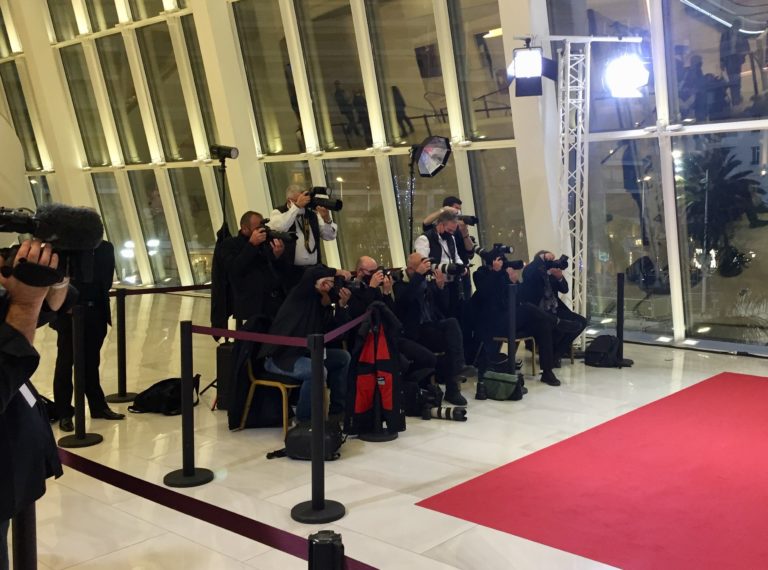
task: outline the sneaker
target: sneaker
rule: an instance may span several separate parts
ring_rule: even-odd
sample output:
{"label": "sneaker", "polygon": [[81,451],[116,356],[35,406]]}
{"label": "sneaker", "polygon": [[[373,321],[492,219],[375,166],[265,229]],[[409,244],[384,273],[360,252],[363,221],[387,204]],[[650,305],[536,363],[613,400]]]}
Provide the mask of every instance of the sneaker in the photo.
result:
{"label": "sneaker", "polygon": [[561,384],[560,380],[557,378],[553,372],[548,370],[542,373],[541,381],[548,385],[553,386],[560,386]]}

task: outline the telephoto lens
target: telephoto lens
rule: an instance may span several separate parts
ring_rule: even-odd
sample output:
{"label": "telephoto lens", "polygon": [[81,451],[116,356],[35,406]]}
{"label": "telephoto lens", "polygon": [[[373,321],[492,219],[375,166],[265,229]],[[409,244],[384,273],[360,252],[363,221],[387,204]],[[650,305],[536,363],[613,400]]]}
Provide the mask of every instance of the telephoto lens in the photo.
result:
{"label": "telephoto lens", "polygon": [[446,407],[440,406],[438,407],[432,407],[430,410],[431,417],[437,419],[442,419],[456,421],[467,421],[466,412],[466,407]]}

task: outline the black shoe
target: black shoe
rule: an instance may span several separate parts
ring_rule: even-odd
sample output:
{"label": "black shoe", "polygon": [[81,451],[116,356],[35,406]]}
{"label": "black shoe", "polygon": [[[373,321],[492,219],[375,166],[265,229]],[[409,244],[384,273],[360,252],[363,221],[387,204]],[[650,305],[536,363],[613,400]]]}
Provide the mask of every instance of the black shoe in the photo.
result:
{"label": "black shoe", "polygon": [[456,406],[467,406],[467,401],[462,395],[459,386],[456,384],[446,384],[446,392],[444,398],[444,400]]}
{"label": "black shoe", "polygon": [[73,432],[74,428],[73,421],[71,417],[67,417],[65,418],[61,418],[59,422],[59,427],[62,432]]}
{"label": "black shoe", "polygon": [[541,381],[551,386],[560,386],[561,382],[560,381],[551,370],[549,370],[542,373]]}
{"label": "black shoe", "polygon": [[99,411],[95,412],[91,411],[91,418],[96,419],[121,420],[125,418],[125,414],[115,412],[108,407],[107,407]]}

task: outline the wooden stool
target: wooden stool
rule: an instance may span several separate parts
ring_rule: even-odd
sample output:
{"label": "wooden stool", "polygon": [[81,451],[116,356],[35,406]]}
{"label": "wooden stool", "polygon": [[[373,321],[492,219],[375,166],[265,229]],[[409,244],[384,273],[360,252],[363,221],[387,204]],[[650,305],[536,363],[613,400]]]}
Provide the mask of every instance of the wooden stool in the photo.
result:
{"label": "wooden stool", "polygon": [[[537,352],[535,339],[531,336],[526,336],[524,337],[516,338],[515,341],[517,343],[524,342],[530,340],[532,344],[532,359],[531,363],[532,371],[531,373],[534,377],[537,374],[536,361]],[[497,342],[507,342],[509,338],[505,337],[494,337],[493,340]],[[508,351],[511,355],[511,351],[508,347]]]}

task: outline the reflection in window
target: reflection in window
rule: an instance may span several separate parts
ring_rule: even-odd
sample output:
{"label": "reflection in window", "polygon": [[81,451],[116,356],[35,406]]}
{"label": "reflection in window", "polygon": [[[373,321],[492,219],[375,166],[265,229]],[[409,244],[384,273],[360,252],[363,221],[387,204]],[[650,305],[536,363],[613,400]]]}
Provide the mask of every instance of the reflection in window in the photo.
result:
{"label": "reflection in window", "polygon": [[50,190],[46,176],[29,176],[28,178],[30,186],[36,206],[38,207],[44,204],[48,204],[52,202],[52,199]]}
{"label": "reflection in window", "polygon": [[65,41],[75,38],[78,34],[78,30],[76,18],[71,0],[47,0],[48,7],[55,32],[57,41]]}
{"label": "reflection in window", "polygon": [[365,98],[350,5],[348,0],[338,0],[320,3],[309,0],[298,0],[297,9],[303,49],[307,59],[307,68],[317,120],[321,146],[328,150],[343,148],[361,149],[372,146],[371,131],[367,105]]}
{"label": "reflection in window", "polygon": [[0,58],[4,58],[9,56],[12,52],[4,18],[1,9],[0,12]]}
{"label": "reflection in window", "polygon": [[200,172],[198,168],[169,169],[170,178],[181,225],[194,278],[195,284],[202,284],[210,281],[213,250],[215,243],[214,232]]}
{"label": "reflection in window", "polygon": [[102,125],[99,115],[87,67],[82,45],[78,44],[63,48],[60,52],[81,135],[84,143],[88,164],[92,166],[100,166],[109,164],[110,160]]}
{"label": "reflection in window", "polygon": [[626,140],[616,142],[592,143],[589,156],[588,282],[587,288],[589,311],[593,324],[615,327],[616,303],[616,273],[625,272],[625,316],[627,329],[667,333],[672,330],[670,287],[668,271],[666,237],[664,221],[658,143],[654,140]]}
{"label": "reflection in window", "polygon": [[158,126],[166,160],[171,161],[192,160],[196,159],[196,154],[179,75],[167,23],[163,22],[154,25],[142,27],[137,30],[137,38],[146,72],[148,86],[157,118]]}
{"label": "reflection in window", "polygon": [[163,1],[161,0],[130,0],[130,6],[134,21],[154,17],[164,10]]}
{"label": "reflection in window", "polygon": [[449,4],[455,53],[466,134],[471,140],[513,138],[513,133],[508,79],[499,11],[498,0],[451,0]]}
{"label": "reflection in window", "polygon": [[332,160],[324,161],[326,176],[334,191],[333,196],[343,199],[343,211],[331,213],[338,226],[338,243],[342,267],[353,268],[360,256],[367,255],[389,268],[392,264],[376,167],[375,158],[356,158],[344,160]]}
{"label": "reflection in window", "polygon": [[475,210],[480,221],[477,227],[481,246],[487,247],[497,243],[514,246],[516,253],[515,258],[526,258],[528,250],[516,153],[514,149],[473,151],[469,153],[470,170],[475,200]]}
{"label": "reflection in window", "polygon": [[14,60],[0,64],[0,76],[10,112],[10,118],[15,129],[16,134],[20,140],[24,151],[26,167],[27,171],[41,170],[42,166],[39,152],[28,109],[22,89],[18,72]]}
{"label": "reflection in window", "polygon": [[441,67],[431,0],[393,0],[389,2],[366,0],[366,8],[369,18],[370,32],[383,104],[384,121],[388,140],[401,144],[419,143],[429,135],[450,136]]}
{"label": "reflection in window", "polygon": [[[684,296],[689,336],[759,344],[768,343],[768,269],[765,245],[768,241],[768,184],[765,173],[768,151],[768,130],[748,132],[679,137],[674,138],[674,159],[682,267],[698,278],[684,283]],[[753,146],[760,146],[762,166],[749,166]]]}
{"label": "reflection in window", "polygon": [[218,140],[217,133],[216,124],[200,47],[193,16],[188,15],[181,18],[185,38],[197,95],[199,104],[208,141],[211,143]]}
{"label": "reflection in window", "polygon": [[148,145],[124,43],[121,34],[115,34],[96,39],[96,43],[114,117],[124,157],[126,163],[147,163],[151,162]]}
{"label": "reflection in window", "polygon": [[113,173],[93,173],[92,177],[94,184],[107,238],[114,245],[115,253],[116,271],[119,282],[132,285],[141,285],[142,282],[135,259],[135,245],[130,236],[125,216],[118,192],[116,181]]}
{"label": "reflection in window", "polygon": [[[434,177],[420,177],[418,173],[418,166],[414,165],[415,178],[413,210],[413,240],[422,233],[422,222],[427,215],[441,208],[443,199],[449,196],[458,197],[458,188],[454,160],[449,160],[446,166]],[[390,158],[395,193],[402,237],[406,253],[413,251],[413,245],[409,235],[409,213],[410,209],[409,188],[409,155],[397,155]]]}
{"label": "reflection in window", "polygon": [[[286,196],[285,191],[288,186],[293,184],[297,184],[309,189],[312,185],[311,175],[308,162],[304,161],[294,161],[290,162],[266,163],[266,169],[269,187],[272,203],[275,208],[286,204]],[[243,213],[238,213],[238,217]],[[268,212],[264,214],[268,217]]]}
{"label": "reflection in window", "polygon": [[86,0],[86,4],[89,15],[92,28],[95,31],[103,31],[111,28],[119,23],[119,19],[114,0]]}
{"label": "reflection in window", "polygon": [[300,121],[298,101],[287,50],[279,7],[277,0],[241,0],[233,4],[239,39],[244,60],[251,98],[255,111],[261,142],[268,153],[297,153],[305,150]]}
{"label": "reflection in window", "polygon": [[149,170],[129,171],[129,178],[148,254],[154,277],[156,283],[164,285],[177,285],[181,284],[170,238],[161,197],[153,171]]}

